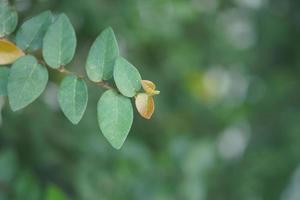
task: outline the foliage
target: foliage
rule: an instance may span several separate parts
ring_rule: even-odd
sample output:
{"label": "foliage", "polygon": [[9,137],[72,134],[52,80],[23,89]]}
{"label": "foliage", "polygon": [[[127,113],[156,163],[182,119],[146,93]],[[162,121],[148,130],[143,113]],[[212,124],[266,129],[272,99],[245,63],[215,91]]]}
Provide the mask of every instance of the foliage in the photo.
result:
{"label": "foliage", "polygon": [[13,62],[18,58],[24,55],[24,52],[9,41],[5,39],[0,39],[0,64],[3,65],[9,64]]}
{"label": "foliage", "polygon": [[[3,81],[1,81],[1,88],[7,87],[7,93],[10,105],[13,111],[19,110],[27,106],[39,97],[45,89],[48,81],[48,72],[44,64],[63,73],[72,74],[65,77],[61,83],[58,97],[58,101],[61,108],[66,117],[74,124],[78,124],[85,112],[88,101],[88,93],[86,84],[82,76],[78,75],[66,70],[64,66],[71,62],[74,56],[77,43],[75,31],[68,17],[64,14],[57,15],[54,21],[51,11],[46,11],[24,22],[16,34],[17,46],[5,39],[0,39],[1,51],[0,64],[12,64],[7,81],[5,78],[5,71],[2,72]],[[100,99],[98,105],[98,117],[99,125],[104,135],[115,149],[120,149],[124,142],[128,134],[132,124],[133,118],[132,106],[130,100],[126,99],[115,93],[113,88],[107,85],[104,81],[110,79],[114,73],[114,80],[120,93],[127,97],[132,97],[136,96],[141,87],[141,77],[137,69],[122,57],[119,57],[119,48],[112,28],[106,28],[98,37],[92,46],[87,61],[86,68],[88,76],[91,82],[105,86],[111,90],[107,95]],[[5,23],[2,23],[1,37],[7,36],[16,28],[15,11],[6,4],[1,3],[1,15]],[[42,48],[43,60],[39,61],[30,54],[23,56],[25,54],[21,49],[33,52]],[[138,104],[147,104],[147,102],[142,101]],[[2,95],[6,95],[5,89],[3,89]],[[152,113],[148,115],[147,119],[151,118]]]}
{"label": "foliage", "polygon": [[66,116],[73,124],[78,124],[81,119],[82,118],[87,105],[88,99],[88,94],[87,87],[84,81],[75,76],[66,76],[61,83],[58,98],[59,103],[62,110]]}
{"label": "foliage", "polygon": [[17,14],[8,4],[1,1],[0,8],[0,14],[1,12],[0,19],[0,37],[2,37],[6,35],[8,35],[13,32],[17,25],[17,23],[18,19]]}
{"label": "foliage", "polygon": [[66,65],[70,63],[73,58],[75,53],[76,43],[76,37],[74,29],[71,23],[68,18],[65,14],[60,14],[57,18],[53,24],[49,26],[48,30],[46,32],[45,36],[43,40],[43,56],[47,64],[52,68],[56,69]]}
{"label": "foliage", "polygon": [[120,149],[124,142],[128,134],[133,121],[133,112],[130,100],[121,95],[117,94],[115,91],[109,90],[103,94],[98,103],[97,109],[98,113],[98,122],[101,129],[104,135],[107,139],[116,149]]}
{"label": "foliage", "polygon": [[87,61],[86,66],[87,75],[89,76],[90,80],[94,81],[98,81],[107,80],[111,78],[113,74],[113,68],[115,61],[119,55],[119,50],[117,42],[113,31],[112,28],[107,28],[99,35],[93,44],[90,50]]}
{"label": "foliage", "polygon": [[[154,95],[156,109],[150,120],[146,122],[138,116],[137,109],[133,109],[134,118],[130,134],[120,150],[115,151],[100,132],[97,117],[96,104],[106,89],[85,81],[88,87],[88,102],[85,113],[76,127],[61,112],[57,96],[61,82],[68,74],[48,67],[49,81],[42,95],[32,105],[12,113],[7,97],[0,97],[0,199],[7,200],[14,199],[16,186],[22,173],[29,173],[38,183],[37,189],[46,198],[49,185],[55,185],[68,199],[81,200],[186,200],[299,200],[300,164],[299,154],[300,150],[299,63],[299,1],[291,0],[149,0],[112,1],[108,0],[11,0],[11,5],[19,14],[17,30],[6,38],[15,45],[15,36],[24,22],[48,9],[52,11],[54,18],[63,12],[69,17],[76,33],[77,45],[75,56],[66,68],[80,75],[85,74],[90,48],[101,31],[111,26],[118,41],[119,54],[137,67],[143,79],[152,80],[162,92],[157,99]],[[39,50],[33,53],[38,61],[43,57]],[[114,88],[114,80],[104,81]],[[143,89],[139,93],[148,93]]]}
{"label": "foliage", "polygon": [[7,84],[8,96],[10,105],[13,111],[16,111],[23,108],[32,102],[39,97],[44,90],[48,81],[48,72],[44,66],[38,63],[36,59],[32,56],[23,56],[16,61],[12,66],[10,70]]}
{"label": "foliage", "polygon": [[57,187],[54,185],[50,185],[47,190],[46,196],[46,200],[66,200],[67,198],[65,194]]}

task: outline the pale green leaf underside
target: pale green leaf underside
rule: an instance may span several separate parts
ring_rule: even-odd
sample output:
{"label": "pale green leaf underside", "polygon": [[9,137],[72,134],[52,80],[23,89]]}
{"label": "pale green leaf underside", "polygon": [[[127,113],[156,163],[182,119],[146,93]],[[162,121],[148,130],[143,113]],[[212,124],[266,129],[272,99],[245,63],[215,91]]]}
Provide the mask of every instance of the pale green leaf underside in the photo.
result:
{"label": "pale green leaf underside", "polygon": [[45,35],[43,42],[43,55],[44,59],[49,66],[56,69],[63,65],[70,63],[75,53],[76,45],[76,37],[74,29],[69,19],[65,14],[61,14],[53,24],[49,28]]}
{"label": "pale green leaf underside", "polygon": [[137,69],[125,59],[121,57],[118,57],[115,63],[114,70],[114,74],[113,74],[116,85],[118,89],[124,96],[131,97],[135,96],[138,91],[140,90],[141,86],[141,77]]}
{"label": "pale green leaf underside", "polygon": [[68,76],[63,79],[63,80],[60,86],[58,98],[59,103],[62,110],[65,115],[73,124],[78,124],[81,119],[86,109],[87,104],[88,100],[88,94],[87,87],[84,81],[85,80],[80,79],[75,76]]}
{"label": "pale green leaf underside", "polygon": [[6,96],[7,94],[7,85],[9,73],[9,68],[5,67],[1,67],[0,70],[0,96]]}
{"label": "pale green leaf underside", "polygon": [[96,82],[98,81],[107,80],[111,78],[113,74],[113,69],[115,60],[119,55],[119,50],[116,38],[112,29],[113,28],[107,28],[99,35],[93,44],[90,50],[87,61],[86,66],[87,76],[88,74],[89,79]]}
{"label": "pale green leaf underside", "polygon": [[100,128],[102,132],[105,137],[114,148],[120,149],[124,142],[130,130],[133,120],[133,111],[130,99],[118,94],[112,90],[108,90],[103,94],[98,103],[97,107],[98,121]]}
{"label": "pale green leaf underside", "polygon": [[8,80],[8,91],[9,103],[13,111],[15,111],[23,108],[32,102],[39,97],[44,90],[48,81],[48,72],[46,68],[42,65],[37,63],[36,59],[32,56],[23,56],[16,61],[12,66]]}
{"label": "pale green leaf underside", "polygon": [[46,194],[46,200],[67,200],[67,198],[65,194],[57,187],[53,185],[49,185],[51,186],[48,186]]}
{"label": "pale green leaf underside", "polygon": [[18,31],[16,37],[16,42],[18,47],[24,50],[28,49],[33,51],[42,47],[42,44],[43,38],[49,26],[51,25],[52,21],[52,15],[50,11],[46,11],[24,22]]}
{"label": "pale green leaf underside", "polygon": [[14,31],[17,25],[18,19],[17,13],[9,6],[4,3],[0,3],[0,37],[4,37],[4,36],[8,35]]}

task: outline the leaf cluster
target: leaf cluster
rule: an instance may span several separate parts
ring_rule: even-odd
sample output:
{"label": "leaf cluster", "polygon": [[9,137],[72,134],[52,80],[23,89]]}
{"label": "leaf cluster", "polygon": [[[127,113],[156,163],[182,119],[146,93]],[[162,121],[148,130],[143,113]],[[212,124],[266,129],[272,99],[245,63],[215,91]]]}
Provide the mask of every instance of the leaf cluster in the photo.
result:
{"label": "leaf cluster", "polygon": [[[91,83],[107,89],[100,98],[97,105],[97,114],[99,126],[103,134],[113,147],[117,149],[121,148],[129,132],[133,122],[133,107],[130,99],[135,97],[135,103],[137,110],[143,118],[150,119],[154,111],[154,103],[153,96],[158,94],[159,92],[155,90],[155,85],[151,81],[143,80],[137,68],[120,55],[118,44],[113,29],[109,27],[102,31],[91,46],[85,66],[87,77],[71,72],[65,68],[73,59],[75,54],[77,43],[76,33],[69,19],[65,14],[53,15],[50,11],[46,11],[24,22],[20,27],[16,34],[16,44],[7,37],[16,29],[18,19],[17,14],[8,4],[0,4],[0,65],[11,65],[11,67],[0,67],[0,95],[7,95],[11,109],[15,111],[19,110],[27,106],[33,102],[42,94],[46,87],[49,80],[49,68],[64,74],[65,76],[61,82],[58,93],[58,101],[61,109],[65,116],[74,124],[78,124],[84,115],[88,102],[88,92],[87,81]],[[35,52],[42,51],[42,58],[35,57]]]}

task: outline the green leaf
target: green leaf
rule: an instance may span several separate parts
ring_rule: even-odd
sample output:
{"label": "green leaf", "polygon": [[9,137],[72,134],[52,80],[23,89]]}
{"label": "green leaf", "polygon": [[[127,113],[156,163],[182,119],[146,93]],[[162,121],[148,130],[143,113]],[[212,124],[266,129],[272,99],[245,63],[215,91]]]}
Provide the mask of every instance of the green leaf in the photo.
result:
{"label": "green leaf", "polygon": [[61,14],[53,24],[49,28],[45,35],[43,42],[43,55],[44,59],[49,66],[55,69],[59,68],[60,66],[65,65],[71,62],[72,58],[74,57],[76,46],[76,37],[74,29],[69,19],[65,14]]}
{"label": "green leaf", "polygon": [[16,36],[16,40],[17,46],[24,50],[28,49],[32,51],[36,50],[42,47],[42,44],[43,38],[48,28],[52,22],[52,15],[50,11],[46,11],[24,22],[18,31]]}
{"label": "green leaf", "polygon": [[87,61],[86,66],[87,76],[88,74],[89,79],[96,82],[104,80],[107,80],[111,78],[113,74],[114,63],[116,59],[119,55],[119,50],[118,46],[117,41],[114,34],[113,29],[109,27],[109,28],[105,29],[97,38],[93,44],[90,50]]}
{"label": "green leaf", "polygon": [[62,110],[66,117],[74,124],[78,124],[82,117],[86,109],[88,98],[87,86],[83,80],[75,76],[68,76],[66,77],[65,77],[60,86],[58,98],[59,103]]}
{"label": "green leaf", "polygon": [[5,3],[1,3],[0,6],[0,37],[4,37],[4,36],[8,35],[14,31],[17,25],[18,19],[17,13],[8,5]]}
{"label": "green leaf", "polygon": [[65,194],[56,186],[52,185],[50,185],[49,187],[48,185],[46,196],[46,200],[67,200],[67,198]]}
{"label": "green leaf", "polygon": [[46,68],[42,65],[37,63],[37,60],[32,56],[23,56],[16,61],[12,66],[8,80],[8,96],[10,105],[13,111],[15,111],[23,108],[32,102],[39,97],[44,90],[48,81],[48,72]]}
{"label": "green leaf", "polygon": [[26,171],[20,174],[17,179],[14,187],[16,199],[29,200],[40,200],[41,198],[41,189],[39,185],[40,185],[38,181],[35,176],[33,176],[30,172]]}
{"label": "green leaf", "polygon": [[120,149],[124,142],[130,130],[133,120],[133,111],[130,99],[118,94],[112,90],[107,90],[102,96],[99,101],[97,106],[98,120],[99,125],[101,130],[103,134],[112,146],[117,149]]}
{"label": "green leaf", "polygon": [[1,67],[0,70],[0,96],[6,96],[7,94],[7,85],[9,73],[9,68],[5,67]]}
{"label": "green leaf", "polygon": [[141,86],[141,77],[137,69],[125,59],[121,57],[118,57],[115,63],[114,70],[114,78],[116,85],[119,90],[124,96],[131,97],[135,96],[138,91],[140,90]]}

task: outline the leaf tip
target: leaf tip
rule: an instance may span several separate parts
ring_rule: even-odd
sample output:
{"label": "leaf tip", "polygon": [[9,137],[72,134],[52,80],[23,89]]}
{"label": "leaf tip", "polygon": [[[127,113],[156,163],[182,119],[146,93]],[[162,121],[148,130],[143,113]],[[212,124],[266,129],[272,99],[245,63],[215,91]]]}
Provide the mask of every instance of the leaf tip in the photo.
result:
{"label": "leaf tip", "polygon": [[10,102],[10,107],[13,112],[15,112],[22,109],[23,107],[18,106],[11,103]]}
{"label": "leaf tip", "polygon": [[73,125],[76,125],[81,121],[77,119],[72,119],[68,118]]}
{"label": "leaf tip", "polygon": [[105,30],[107,31],[114,32],[112,27],[110,26],[108,26]]}
{"label": "leaf tip", "polygon": [[112,147],[117,150],[120,150],[123,145],[124,144],[112,144],[111,142]]}
{"label": "leaf tip", "polygon": [[155,90],[154,89],[153,94],[156,95],[160,94],[160,91],[159,90]]}

